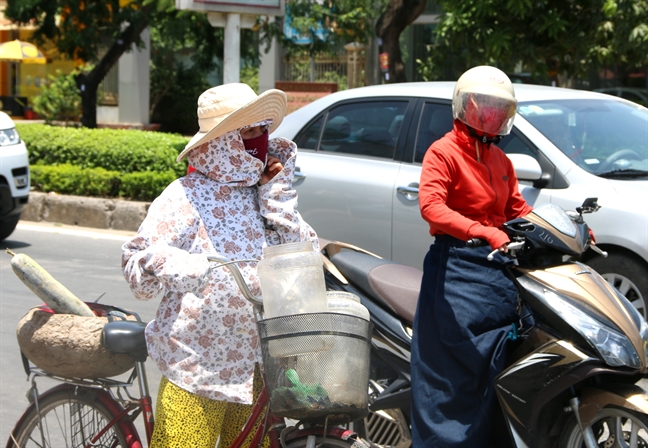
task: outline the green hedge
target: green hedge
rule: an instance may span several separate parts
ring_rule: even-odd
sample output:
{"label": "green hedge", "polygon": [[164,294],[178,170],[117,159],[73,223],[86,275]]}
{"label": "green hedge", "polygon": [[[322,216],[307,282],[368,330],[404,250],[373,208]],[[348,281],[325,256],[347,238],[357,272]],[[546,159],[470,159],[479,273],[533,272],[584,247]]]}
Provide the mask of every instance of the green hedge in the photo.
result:
{"label": "green hedge", "polygon": [[181,176],[186,172],[186,162],[176,163],[176,157],[190,139],[176,134],[134,130],[96,129],[63,127],[40,124],[17,124],[17,130],[27,146],[31,165],[51,165],[70,164],[84,168],[102,168],[123,173],[144,172],[161,172],[172,171]]}
{"label": "green hedge", "polygon": [[177,154],[182,151],[189,139],[176,134],[134,130],[95,129],[62,127],[39,124],[23,124],[18,123],[16,127],[29,152],[32,188],[38,191],[86,196],[119,197],[136,200],[151,201],[160,194],[169,183],[186,173],[187,162],[176,163]]}
{"label": "green hedge", "polygon": [[31,184],[36,190],[46,192],[54,191],[61,194],[67,194],[83,196],[110,197],[118,197],[136,200],[151,201],[156,197],[173,181],[178,177],[174,171],[156,172],[141,172],[121,174],[117,171],[113,171],[100,168],[85,168],[68,164],[56,165],[58,166],[31,165]]}

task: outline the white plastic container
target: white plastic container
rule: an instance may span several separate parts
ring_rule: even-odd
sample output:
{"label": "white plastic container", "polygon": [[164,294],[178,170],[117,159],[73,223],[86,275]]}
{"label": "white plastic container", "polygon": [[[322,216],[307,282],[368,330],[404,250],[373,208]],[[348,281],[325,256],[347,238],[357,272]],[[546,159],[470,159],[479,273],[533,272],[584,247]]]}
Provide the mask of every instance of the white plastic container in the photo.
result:
{"label": "white plastic container", "polygon": [[370,320],[370,314],[367,308],[361,304],[358,296],[352,293],[341,291],[327,291],[328,311],[332,312],[352,315],[358,317],[368,320]]}
{"label": "white plastic container", "polygon": [[321,254],[313,250],[312,242],[306,242],[289,243],[263,248],[263,258],[258,265],[258,271],[263,301],[264,315],[266,319],[275,317],[308,313],[328,312],[328,306]]}
{"label": "white plastic container", "polygon": [[[289,243],[263,248],[264,258],[258,263],[258,269],[264,309],[264,320],[268,319],[312,313],[328,313],[328,306],[321,254],[313,250],[312,242]],[[335,341],[326,335],[310,334],[300,326],[299,319],[284,319],[284,328],[275,332],[276,339],[268,341],[268,350],[272,357],[279,358],[319,352],[333,347]],[[287,335],[281,339],[281,334]]]}

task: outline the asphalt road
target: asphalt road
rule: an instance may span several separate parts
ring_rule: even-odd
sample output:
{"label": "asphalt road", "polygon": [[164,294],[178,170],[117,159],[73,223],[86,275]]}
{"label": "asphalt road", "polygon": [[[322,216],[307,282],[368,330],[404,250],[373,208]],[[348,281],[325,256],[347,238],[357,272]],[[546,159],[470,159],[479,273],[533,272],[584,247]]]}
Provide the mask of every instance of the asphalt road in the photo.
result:
{"label": "asphalt road", "polygon": [[[55,278],[82,300],[92,302],[102,295],[100,302],[119,306],[137,312],[144,321],[153,320],[158,301],[141,302],[135,299],[122,275],[120,266],[121,246],[131,232],[109,231],[39,223],[21,222],[12,235],[0,244],[0,446],[4,446],[14,425],[28,404],[25,394],[30,386],[22,364],[15,333],[18,322],[32,307],[41,305],[42,301],[29,290],[13,272],[10,264],[11,256],[4,252],[9,247],[13,252],[27,254],[43,267]],[[146,364],[152,398],[156,397],[161,374],[150,360]],[[53,384],[42,379],[38,384],[41,392]],[[137,424],[140,435],[145,440],[143,426]]]}

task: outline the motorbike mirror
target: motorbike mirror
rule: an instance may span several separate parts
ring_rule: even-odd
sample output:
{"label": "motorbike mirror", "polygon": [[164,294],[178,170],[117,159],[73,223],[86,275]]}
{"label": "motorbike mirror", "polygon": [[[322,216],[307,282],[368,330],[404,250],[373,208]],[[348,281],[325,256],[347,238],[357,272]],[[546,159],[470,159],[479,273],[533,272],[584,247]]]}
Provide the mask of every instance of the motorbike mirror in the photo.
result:
{"label": "motorbike mirror", "polygon": [[577,207],[576,210],[579,214],[588,213],[592,213],[600,209],[600,207],[598,204],[598,198],[587,198],[580,207]]}
{"label": "motorbike mirror", "polygon": [[512,153],[506,155],[511,161],[514,167],[517,178],[523,181],[539,181],[542,177],[542,170],[537,160],[530,156],[525,154]]}

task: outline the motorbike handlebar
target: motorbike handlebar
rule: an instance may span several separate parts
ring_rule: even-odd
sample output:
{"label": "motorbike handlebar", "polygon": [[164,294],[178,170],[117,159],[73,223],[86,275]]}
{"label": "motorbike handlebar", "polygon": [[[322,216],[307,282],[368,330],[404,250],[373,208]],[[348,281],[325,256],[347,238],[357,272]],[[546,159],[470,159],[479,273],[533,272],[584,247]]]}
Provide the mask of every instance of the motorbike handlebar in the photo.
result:
{"label": "motorbike handlebar", "polygon": [[[470,238],[466,243],[466,247],[471,248],[475,248],[484,246],[488,246],[490,244],[486,240],[478,238]],[[508,242],[508,250],[516,250],[521,249],[525,246],[523,241],[516,241],[514,242]],[[492,260],[497,253],[500,252],[499,249],[496,249],[487,256],[488,261]]]}
{"label": "motorbike handlebar", "polygon": [[488,245],[488,243],[486,240],[478,238],[472,238],[467,241],[466,242],[466,246],[469,248],[474,248]]}

